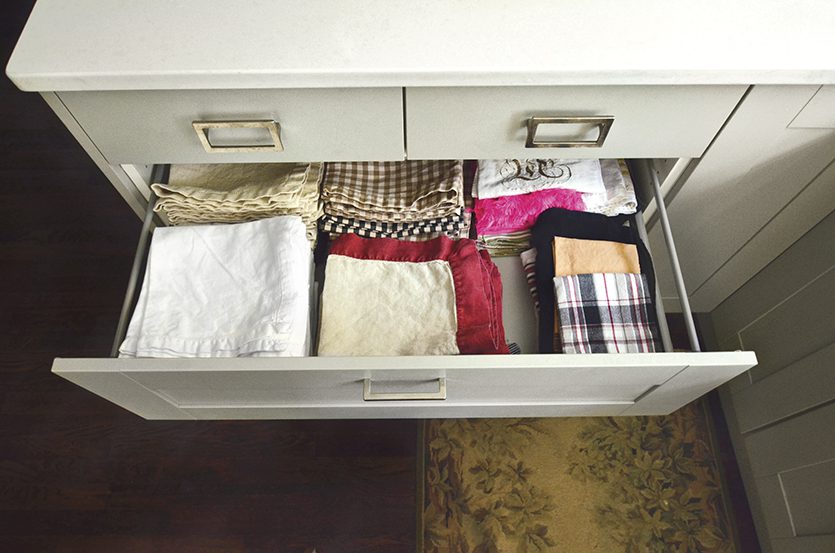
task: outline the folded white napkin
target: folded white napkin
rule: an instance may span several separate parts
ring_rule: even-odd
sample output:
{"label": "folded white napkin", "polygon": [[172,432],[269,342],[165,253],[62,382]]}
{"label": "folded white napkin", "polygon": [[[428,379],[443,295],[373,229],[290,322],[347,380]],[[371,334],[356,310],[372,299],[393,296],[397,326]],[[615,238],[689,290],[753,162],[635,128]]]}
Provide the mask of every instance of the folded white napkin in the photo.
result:
{"label": "folded white napkin", "polygon": [[624,160],[610,159],[600,160],[601,169],[605,186],[605,192],[601,194],[583,194],[583,200],[587,211],[612,216],[623,214],[634,214],[637,210],[637,200],[632,180]]}
{"label": "folded white napkin", "polygon": [[120,348],[120,357],[228,357],[251,356],[304,356],[309,354],[309,296],[312,256],[303,221],[299,216],[280,216],[246,223],[226,225],[204,225],[157,228],[154,232],[141,293],[125,339]]}

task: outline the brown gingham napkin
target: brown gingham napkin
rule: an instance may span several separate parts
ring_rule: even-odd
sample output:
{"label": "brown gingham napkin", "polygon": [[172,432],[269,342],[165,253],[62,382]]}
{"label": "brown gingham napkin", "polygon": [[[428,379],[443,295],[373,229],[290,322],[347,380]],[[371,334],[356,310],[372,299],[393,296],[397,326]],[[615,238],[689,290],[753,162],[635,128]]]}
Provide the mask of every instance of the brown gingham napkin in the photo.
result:
{"label": "brown gingham napkin", "polygon": [[459,160],[443,161],[368,162],[332,163],[327,164],[322,189],[325,212],[331,215],[379,222],[412,222],[451,216],[460,211],[463,206],[463,162]]}

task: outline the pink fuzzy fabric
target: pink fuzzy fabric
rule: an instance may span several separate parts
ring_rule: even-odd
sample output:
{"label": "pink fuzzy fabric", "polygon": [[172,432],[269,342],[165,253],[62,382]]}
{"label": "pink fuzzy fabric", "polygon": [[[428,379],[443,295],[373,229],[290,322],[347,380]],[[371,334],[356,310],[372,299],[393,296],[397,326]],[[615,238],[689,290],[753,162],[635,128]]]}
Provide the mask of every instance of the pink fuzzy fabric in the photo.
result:
{"label": "pink fuzzy fabric", "polygon": [[540,213],[550,208],[562,208],[575,211],[585,211],[585,206],[582,193],[572,190],[555,188],[519,195],[501,197],[489,199],[475,199],[474,208],[476,219],[476,227],[479,235],[496,235],[531,229]]}

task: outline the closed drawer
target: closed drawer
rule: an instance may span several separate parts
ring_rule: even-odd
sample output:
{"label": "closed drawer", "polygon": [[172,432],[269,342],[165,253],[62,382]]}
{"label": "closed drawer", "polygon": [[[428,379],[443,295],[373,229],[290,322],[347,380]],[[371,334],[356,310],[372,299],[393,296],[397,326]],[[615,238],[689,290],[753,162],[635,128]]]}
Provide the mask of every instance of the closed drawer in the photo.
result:
{"label": "closed drawer", "polygon": [[[409,159],[476,158],[541,158],[545,157],[592,158],[700,157],[744,93],[745,86],[654,86],[548,87],[526,87],[407,88],[406,93],[407,146]],[[537,124],[529,126],[532,117]]]}
{"label": "closed drawer", "polygon": [[[61,92],[60,98],[110,164],[195,163],[221,163],[341,160],[400,160],[404,158],[402,88],[369,88],[365,89],[336,89],[129,91]],[[278,152],[268,122],[275,122],[282,149]],[[201,131],[217,151],[208,152],[201,139]],[[240,128],[240,122],[261,122],[259,127]],[[203,130],[193,128],[194,121],[205,122]]]}

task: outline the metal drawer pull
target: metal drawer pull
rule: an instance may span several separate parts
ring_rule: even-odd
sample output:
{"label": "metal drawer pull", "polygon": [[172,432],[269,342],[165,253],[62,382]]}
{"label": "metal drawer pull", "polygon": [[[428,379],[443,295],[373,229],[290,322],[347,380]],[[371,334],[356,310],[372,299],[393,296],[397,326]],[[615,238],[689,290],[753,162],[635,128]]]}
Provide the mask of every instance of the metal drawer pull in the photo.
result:
{"label": "metal drawer pull", "polygon": [[442,377],[437,379],[439,387],[438,392],[395,392],[391,393],[383,392],[372,392],[372,380],[369,378],[364,379],[363,396],[363,401],[397,401],[420,400],[445,400],[447,396],[446,389],[446,378]]}
{"label": "metal drawer pull", "polygon": [[[605,140],[614,121],[614,116],[567,116],[563,117],[530,117],[527,121],[527,136],[525,148],[567,148],[590,147],[598,148],[603,146]],[[595,125],[598,129],[598,135],[596,140],[560,141],[536,141],[537,128],[542,124],[571,124],[575,125],[582,124]]]}
{"label": "metal drawer pull", "polygon": [[[206,152],[213,153],[267,152],[271,151],[280,152],[284,149],[280,137],[280,126],[278,122],[271,120],[250,120],[248,121],[194,121],[192,125]],[[260,128],[265,129],[269,132],[273,145],[254,145],[226,146],[212,145],[209,136],[209,131],[213,129],[246,129],[249,128]]]}

